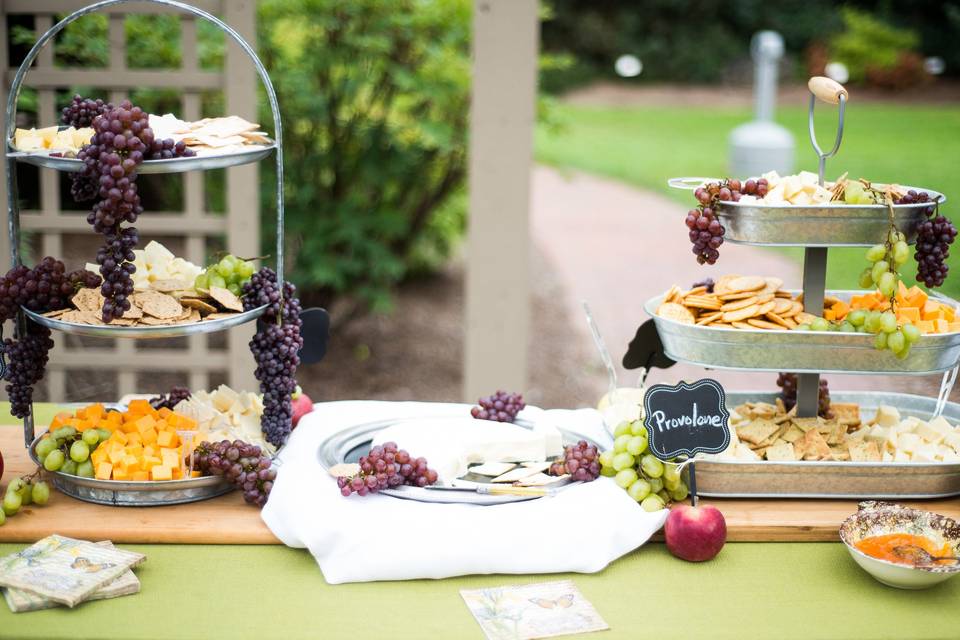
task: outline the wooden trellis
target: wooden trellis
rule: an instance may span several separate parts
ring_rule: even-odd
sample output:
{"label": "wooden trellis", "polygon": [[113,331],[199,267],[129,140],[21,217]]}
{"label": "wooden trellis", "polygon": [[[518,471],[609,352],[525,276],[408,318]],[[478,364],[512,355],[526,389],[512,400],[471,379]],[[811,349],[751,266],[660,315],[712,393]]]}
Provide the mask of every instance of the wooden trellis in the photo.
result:
{"label": "wooden trellis", "polygon": [[[227,39],[223,68],[219,71],[202,70],[198,65],[197,19],[180,13],[182,62],[179,71],[127,69],[124,17],[134,13],[172,13],[162,6],[135,3],[116,7],[108,12],[110,65],[107,69],[55,68],[53,42],[43,50],[24,84],[37,91],[39,127],[59,122],[55,94],[76,85],[107,89],[113,103],[126,98],[130,89],[173,88],[182,94],[180,118],[192,120],[201,118],[201,93],[222,90],[226,113],[257,121],[256,75],[251,69],[249,60],[235,43]],[[180,382],[194,389],[209,388],[212,379],[225,379],[235,388],[255,390],[254,365],[247,346],[255,326],[249,324],[221,334],[226,348],[215,348],[208,335],[189,336],[182,344],[153,348],[141,341],[96,339],[96,343],[70,344],[59,334],[47,371],[47,395],[52,401],[68,400],[68,379],[72,371],[116,372],[116,394],[162,391],[151,376],[156,373],[189,372]],[[241,256],[257,256],[260,248],[258,165],[254,163],[226,170],[226,211],[221,215],[206,211],[203,172],[183,173],[183,209],[179,211],[145,211],[134,225],[140,230],[141,246],[156,236],[182,238],[182,256],[199,265],[205,264],[208,240],[221,237],[228,251]],[[37,238],[41,255],[63,256],[65,237],[91,232],[83,212],[62,209],[58,171],[39,170],[39,208],[21,211],[21,229]],[[15,72],[8,58],[9,15],[34,15],[36,33],[43,33],[54,24],[58,16],[90,4],[89,0],[1,0],[0,5],[0,69],[7,70],[0,88],[0,104],[6,104],[8,88]],[[219,16],[251,43],[255,42],[255,0],[192,0],[191,4]],[[4,270],[9,268],[9,248],[5,239],[0,248],[0,260]],[[0,184],[0,201],[5,201],[5,185]],[[83,265],[67,264],[70,269]]]}

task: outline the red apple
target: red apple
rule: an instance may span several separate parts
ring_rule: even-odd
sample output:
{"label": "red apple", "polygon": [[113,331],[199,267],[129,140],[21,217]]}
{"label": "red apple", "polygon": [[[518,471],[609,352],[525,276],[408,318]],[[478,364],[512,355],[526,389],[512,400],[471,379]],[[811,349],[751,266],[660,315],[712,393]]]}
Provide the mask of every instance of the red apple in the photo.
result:
{"label": "red apple", "polygon": [[292,396],[292,407],[293,411],[292,420],[292,427],[295,428],[303,416],[309,413],[313,410],[313,404],[310,398],[298,386],[295,393]]}
{"label": "red apple", "polygon": [[686,504],[678,504],[672,508],[666,520],[665,529],[666,545],[673,555],[688,561],[697,562],[709,560],[716,556],[722,548],[726,540],[726,524],[722,513],[712,505],[694,507]]}

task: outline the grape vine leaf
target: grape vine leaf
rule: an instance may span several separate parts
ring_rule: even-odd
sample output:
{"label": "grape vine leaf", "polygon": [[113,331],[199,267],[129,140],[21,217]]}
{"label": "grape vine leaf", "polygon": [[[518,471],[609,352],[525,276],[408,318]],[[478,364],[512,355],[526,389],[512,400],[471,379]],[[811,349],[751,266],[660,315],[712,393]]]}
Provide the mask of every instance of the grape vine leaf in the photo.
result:
{"label": "grape vine leaf", "polygon": [[302,364],[307,365],[320,362],[325,356],[329,339],[330,318],[328,312],[322,308],[309,308],[301,312],[300,317],[302,322],[301,333],[304,344],[299,353]]}
{"label": "grape vine leaf", "polygon": [[629,343],[628,349],[621,362],[625,369],[636,369],[641,367],[666,369],[677,363],[665,354],[664,349],[654,322],[651,318],[638,327],[635,337]]}

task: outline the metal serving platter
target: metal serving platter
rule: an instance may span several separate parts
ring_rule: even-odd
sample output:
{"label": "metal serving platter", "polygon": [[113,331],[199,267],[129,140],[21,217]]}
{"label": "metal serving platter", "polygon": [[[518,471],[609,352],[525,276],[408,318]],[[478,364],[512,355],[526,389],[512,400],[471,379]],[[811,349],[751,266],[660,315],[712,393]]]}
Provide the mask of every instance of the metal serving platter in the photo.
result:
{"label": "metal serving platter", "polygon": [[[889,227],[889,213],[886,205],[851,205],[841,204],[807,205],[747,203],[724,201],[717,208],[717,216],[725,228],[725,240],[737,243],[768,246],[800,246],[815,247],[870,246],[883,240]],[[909,243],[915,242],[917,226],[925,217],[922,211],[931,203],[918,203],[906,205],[893,205],[896,227],[906,235]],[[686,189],[695,188],[704,182],[699,178],[676,178],[669,181],[670,186]],[[942,204],[946,199],[943,194],[927,188],[903,186],[903,188],[927,192],[933,198],[939,197]]]}
{"label": "metal serving platter", "polygon": [[[843,461],[751,462],[698,459],[696,463],[697,494],[710,497],[749,498],[923,499],[941,498],[960,495],[960,463],[872,463]],[[911,416],[926,419],[931,416],[936,404],[936,399],[909,394],[876,392],[835,392],[831,389],[831,399],[836,402],[854,402],[860,405],[862,419],[869,420],[880,404],[895,406],[904,417]],[[765,392],[727,392],[726,401],[728,410],[745,402],[774,402],[777,394]],[[952,423],[960,423],[960,403],[947,403],[942,415]]]}
{"label": "metal serving platter", "polygon": [[[908,357],[901,361],[888,351],[879,351],[874,348],[872,335],[859,333],[728,329],[682,323],[658,316],[655,312],[664,298],[662,294],[645,302],[645,310],[654,320],[666,354],[672,359],[717,369],[747,369],[761,371],[812,373],[923,374],[946,371],[957,365],[960,360],[960,332],[923,335],[912,347]],[[846,299],[863,291],[831,290],[826,293]],[[936,299],[956,307],[956,302],[943,296],[931,295]]]}
{"label": "metal serving platter", "polygon": [[[180,480],[160,481],[119,481],[80,477],[60,472],[50,472],[45,470],[44,474],[49,475],[55,487],[62,493],[86,502],[115,506],[160,506],[195,502],[215,497],[233,490],[233,486],[220,476],[207,476]],[[28,449],[30,457],[37,465],[41,465],[35,449],[37,444],[44,434],[40,434],[34,440]]]}
{"label": "metal serving platter", "polygon": [[266,309],[264,305],[226,318],[174,325],[125,327],[121,326],[95,325],[63,321],[58,318],[47,317],[30,310],[23,308],[24,313],[33,321],[52,330],[78,335],[109,338],[159,339],[185,336],[222,331],[254,320],[261,316]]}
{"label": "metal serving platter", "polygon": [[[446,417],[441,415],[433,415],[420,418],[410,417],[383,420],[356,425],[333,433],[319,444],[318,451],[318,461],[325,470],[336,464],[354,462],[367,452],[376,433],[388,427],[402,423],[415,423],[419,420],[434,421]],[[536,499],[540,496],[488,495],[465,491],[448,491],[407,486],[379,491],[379,493],[399,498],[434,503],[451,503],[485,505],[495,505]],[[572,444],[580,440],[584,440],[602,449],[592,438],[566,429],[561,429],[564,445]],[[519,417],[514,424],[531,430],[534,424]],[[449,418],[464,418],[466,414],[451,411]],[[559,481],[548,488],[555,488],[565,484],[577,484],[564,481]]]}
{"label": "metal serving platter", "polygon": [[[276,144],[271,140],[270,144],[262,145],[251,145],[243,150],[235,152],[158,160],[146,160],[137,169],[138,174],[156,174],[221,169],[256,162],[270,155],[276,148]],[[48,152],[30,151],[8,151],[7,158],[35,166],[67,172],[79,172],[82,168],[83,162],[75,158],[52,156]]]}

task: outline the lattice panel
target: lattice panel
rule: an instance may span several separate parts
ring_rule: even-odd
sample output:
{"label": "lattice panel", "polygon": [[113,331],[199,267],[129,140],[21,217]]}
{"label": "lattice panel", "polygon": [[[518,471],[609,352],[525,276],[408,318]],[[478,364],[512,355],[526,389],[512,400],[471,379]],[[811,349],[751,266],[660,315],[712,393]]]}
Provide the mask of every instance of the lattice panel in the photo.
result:
{"label": "lattice panel", "polygon": [[[256,122],[256,77],[252,64],[240,48],[227,37],[224,65],[221,71],[203,70],[198,62],[197,18],[155,5],[136,3],[108,9],[110,65],[107,69],[62,68],[54,65],[55,42],[44,48],[24,85],[35,90],[38,98],[38,127],[58,122],[57,94],[75,86],[96,87],[108,90],[107,98],[116,104],[132,90],[175,87],[182,94],[179,117],[190,120],[213,114],[201,114],[201,97],[204,92],[221,91],[226,111]],[[93,339],[53,334],[58,345],[52,353],[46,378],[47,398],[54,400],[85,400],[135,392],[158,392],[175,382],[198,390],[225,381],[236,388],[256,390],[252,359],[246,346],[254,329],[248,324],[223,334],[201,335],[159,343],[147,341]],[[205,265],[209,244],[218,243],[235,255],[254,256],[259,254],[259,171],[255,164],[226,170],[226,212],[207,212],[204,173],[183,173],[183,206],[179,211],[153,211],[148,206],[135,225],[140,231],[141,247],[154,237],[193,263]],[[63,256],[67,244],[81,234],[94,234],[85,221],[85,212],[64,210],[57,171],[39,170],[39,209],[21,210],[21,228],[36,250],[32,254]],[[180,69],[127,69],[125,17],[133,13],[174,13],[180,17],[182,61]],[[0,103],[6,104],[8,90],[15,72],[8,57],[9,15],[33,15],[37,35],[51,27],[60,16],[90,3],[72,0],[3,0],[0,4],[0,69],[7,70],[0,91]],[[192,4],[220,17],[251,43],[255,42],[255,2],[251,0],[195,0]],[[9,246],[4,233],[1,259],[4,270],[9,266]],[[68,260],[67,269],[82,267],[82,261]],[[0,201],[5,201],[5,184],[0,184]],[[85,261],[94,261],[92,251]]]}

